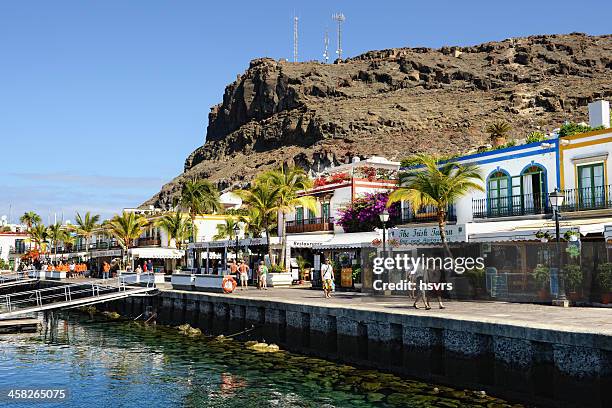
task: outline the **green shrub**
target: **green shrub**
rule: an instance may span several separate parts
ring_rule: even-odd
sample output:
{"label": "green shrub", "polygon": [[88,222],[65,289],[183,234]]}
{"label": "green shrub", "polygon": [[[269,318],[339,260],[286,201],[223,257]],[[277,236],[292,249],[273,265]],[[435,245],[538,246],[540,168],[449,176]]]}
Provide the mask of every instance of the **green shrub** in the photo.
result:
{"label": "green shrub", "polygon": [[541,287],[545,287],[550,281],[550,268],[547,266],[540,264],[539,263],[533,271],[533,276],[535,280]]}
{"label": "green shrub", "polygon": [[546,135],[542,132],[538,131],[533,131],[528,135],[526,139],[526,143],[531,143],[540,142],[546,139]]}
{"label": "green shrub", "polygon": [[559,136],[570,136],[576,134],[585,133],[590,131],[603,129],[603,126],[592,128],[590,126],[577,124],[572,122],[562,125],[560,129]]}
{"label": "green shrub", "polygon": [[612,263],[605,263],[598,266],[598,274],[597,279],[602,291],[607,292],[612,292]]}
{"label": "green shrub", "polygon": [[582,287],[583,279],[583,274],[580,265],[568,264],[563,267],[564,277],[566,285],[569,291],[574,292],[578,291]]}

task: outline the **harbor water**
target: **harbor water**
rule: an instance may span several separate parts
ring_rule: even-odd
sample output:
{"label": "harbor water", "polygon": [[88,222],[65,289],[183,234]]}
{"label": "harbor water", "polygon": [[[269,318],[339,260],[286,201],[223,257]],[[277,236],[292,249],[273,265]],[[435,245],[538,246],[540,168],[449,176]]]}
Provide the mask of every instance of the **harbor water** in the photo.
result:
{"label": "harbor water", "polygon": [[35,404],[42,407],[80,407],[87,406],[156,407],[160,406],[209,407],[421,407],[433,406],[454,407],[504,407],[512,404],[474,390],[456,390],[448,387],[420,382],[373,370],[368,370],[284,351],[271,352],[267,349],[259,349],[251,343],[223,337],[190,334],[172,327],[121,321],[108,321],[102,318],[91,320],[87,315],[71,314],[46,322],[41,333],[0,335],[0,385],[2,406],[23,407],[32,406],[31,402],[7,397],[8,390],[14,389],[65,390],[65,397]]}

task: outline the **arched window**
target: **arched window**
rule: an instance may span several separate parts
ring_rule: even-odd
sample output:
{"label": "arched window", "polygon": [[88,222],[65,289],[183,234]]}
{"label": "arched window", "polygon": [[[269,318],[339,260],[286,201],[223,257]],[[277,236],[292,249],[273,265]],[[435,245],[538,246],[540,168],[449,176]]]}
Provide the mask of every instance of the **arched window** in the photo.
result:
{"label": "arched window", "polygon": [[523,214],[536,214],[543,213],[547,205],[546,184],[546,173],[544,168],[536,164],[532,164],[524,169],[521,174],[521,184],[520,182],[522,201],[521,199],[522,210],[521,208]]}
{"label": "arched window", "polygon": [[488,211],[490,216],[502,216],[506,214],[510,206],[509,199],[509,178],[508,174],[500,170],[497,170],[490,175],[487,183]]}

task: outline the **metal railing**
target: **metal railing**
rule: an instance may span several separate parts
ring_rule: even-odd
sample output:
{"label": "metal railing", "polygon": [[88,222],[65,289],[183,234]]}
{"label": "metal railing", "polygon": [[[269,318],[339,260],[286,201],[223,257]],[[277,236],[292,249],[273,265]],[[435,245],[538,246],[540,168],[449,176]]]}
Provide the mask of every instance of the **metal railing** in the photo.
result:
{"label": "metal railing", "polygon": [[[0,309],[0,314],[14,311],[19,308],[39,308],[52,303],[66,302],[67,303],[71,302],[73,298],[78,299],[91,297],[98,298],[102,295],[114,292],[121,292],[126,290],[126,285],[117,278],[109,279],[87,283],[78,283],[14,293],[4,295],[0,295],[0,305],[4,306]],[[113,286],[111,282],[117,283]]]}
{"label": "metal railing", "polygon": [[[102,302],[108,300],[108,296],[102,297],[115,293],[122,297],[129,296],[131,291],[138,292],[144,292],[145,288],[129,287],[124,277],[119,277],[80,283],[75,283],[58,286],[0,295],[0,318],[5,313],[15,312],[22,309],[25,312],[51,308],[52,304],[59,303],[58,308],[73,307],[76,305],[83,305]],[[155,288],[154,277],[147,280],[146,289]],[[115,296],[110,296],[111,300]]]}
{"label": "metal railing", "polygon": [[[426,206],[415,212],[412,208],[408,207],[403,208],[401,216],[401,222],[404,223],[437,222],[437,206]],[[456,221],[457,217],[454,204],[447,207],[446,216],[446,221]]]}
{"label": "metal railing", "polygon": [[137,246],[160,246],[161,244],[161,240],[160,238],[152,237],[147,237],[145,238],[138,238],[137,241]]}
{"label": "metal railing", "polygon": [[[524,194],[518,195],[495,198],[473,199],[472,204],[473,218],[489,218],[518,216],[540,214],[551,214],[552,210],[548,202],[548,198],[546,194]],[[603,186],[574,189],[566,189],[562,191],[565,196],[561,211],[566,212],[607,209],[612,209],[612,185],[607,185]]]}
{"label": "metal railing", "polygon": [[507,217],[541,214],[547,214],[552,212],[547,200],[547,196],[543,194],[524,194],[518,195],[495,198],[475,199],[472,200],[472,210],[474,218],[484,218]]}
{"label": "metal railing", "polygon": [[561,211],[578,211],[604,209],[608,209],[612,208],[612,185],[606,185],[592,188],[568,189],[563,191],[565,198],[562,206]]}
{"label": "metal railing", "polygon": [[293,220],[287,221],[286,226],[286,233],[299,233],[303,232],[324,231],[332,231],[334,228],[334,217],[329,217],[327,218],[310,218],[299,220]]}

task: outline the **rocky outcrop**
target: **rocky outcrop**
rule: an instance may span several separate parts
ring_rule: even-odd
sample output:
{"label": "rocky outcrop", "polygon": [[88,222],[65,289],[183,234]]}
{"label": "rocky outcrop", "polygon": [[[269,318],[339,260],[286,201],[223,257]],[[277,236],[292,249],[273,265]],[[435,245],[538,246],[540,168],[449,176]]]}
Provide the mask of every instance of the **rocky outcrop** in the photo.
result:
{"label": "rocky outcrop", "polygon": [[523,138],[529,131],[558,127],[564,120],[587,121],[587,103],[594,99],[612,97],[612,36],[588,36],[580,33],[517,38],[467,47],[407,48],[372,51],[335,64],[313,62],[295,63],[264,58],[251,61],[249,68],[224,90],[223,102],[211,109],[204,145],[196,149],[185,161],[185,172],[169,183],[146,204],[168,205],[185,177],[205,177],[219,183],[220,188],[244,185],[260,170],[284,163],[294,163],[315,172],[332,163],[344,162],[351,156],[383,155],[392,159],[400,159],[415,152],[458,153],[467,151],[487,142],[486,125],[498,118],[512,123],[512,137]]}

